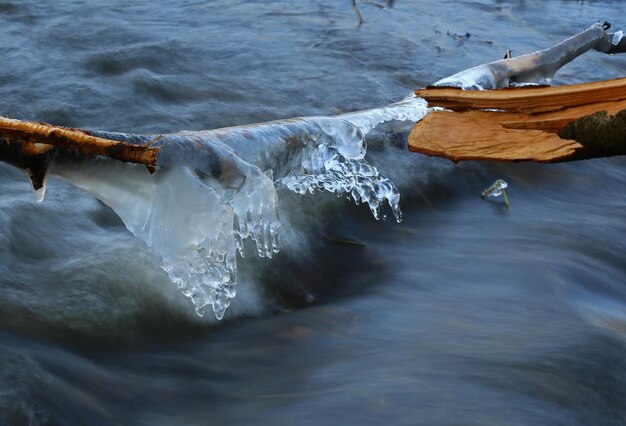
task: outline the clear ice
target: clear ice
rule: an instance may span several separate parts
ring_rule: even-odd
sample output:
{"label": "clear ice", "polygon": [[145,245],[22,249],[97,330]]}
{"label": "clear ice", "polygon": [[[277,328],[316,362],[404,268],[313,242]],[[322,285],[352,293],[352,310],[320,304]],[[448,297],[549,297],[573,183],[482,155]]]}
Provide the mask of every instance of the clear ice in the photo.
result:
{"label": "clear ice", "polygon": [[482,196],[485,197],[496,197],[502,195],[503,189],[507,188],[509,186],[508,185],[505,180],[499,179],[493,183],[491,186],[487,188],[482,192]]}
{"label": "clear ice", "polygon": [[300,167],[292,168],[290,172],[278,182],[299,194],[321,190],[341,194],[346,194],[357,204],[366,203],[377,220],[381,218],[387,203],[397,221],[401,221],[402,215],[399,205],[400,195],[395,185],[365,160],[366,144],[365,135],[379,124],[391,121],[417,122],[428,113],[428,105],[423,99],[411,95],[401,101],[382,108],[349,113],[335,118],[316,119],[322,131],[314,140],[315,144],[307,150],[300,163]]}
{"label": "clear ice", "polygon": [[[366,134],[381,123],[392,121],[415,122],[428,113],[428,107],[423,99],[410,96],[400,102],[381,108],[330,117],[308,117],[237,127],[193,132],[187,131],[164,135],[152,144],[159,147],[157,173],[151,174],[143,167],[100,158],[86,162],[58,159],[51,165],[50,172],[91,193],[113,209],[133,235],[142,240],[161,257],[163,269],[184,295],[191,299],[198,315],[202,316],[206,307],[210,305],[217,319],[221,319],[236,293],[237,271],[237,253],[244,256],[244,240],[254,240],[258,256],[270,258],[279,250],[279,222],[276,207],[278,186],[302,194],[323,191],[346,195],[358,204],[366,202],[376,219],[381,219],[385,208],[390,208],[397,221],[401,221],[400,195],[395,185],[366,160]],[[93,135],[140,144],[153,140],[155,135],[145,136],[93,131]]]}
{"label": "clear ice", "polygon": [[[550,48],[514,58],[508,58],[477,66],[460,72],[435,82],[434,86],[444,86],[455,87],[467,90],[484,90],[531,84],[549,84],[557,71],[563,66],[590,49],[608,50],[607,42],[607,35],[601,23],[596,23],[586,30]],[[612,44],[618,44],[621,37],[617,32],[613,37]]]}
{"label": "clear ice", "polygon": [[[401,221],[400,196],[395,185],[366,160],[366,134],[385,121],[417,122],[431,110],[424,100],[411,95],[399,102],[380,108],[329,117],[309,117],[238,127],[163,135],[134,135],[93,131],[93,135],[138,144],[152,143],[160,148],[156,174],[150,174],[144,167],[98,158],[83,163],[57,157],[49,172],[60,176],[91,193],[112,208],[136,237],[141,239],[162,258],[162,267],[170,278],[193,303],[199,316],[209,304],[218,319],[222,318],[236,292],[237,270],[237,252],[244,256],[244,240],[254,240],[258,256],[269,257],[278,252],[280,224],[276,210],[277,186],[301,194],[325,191],[347,196],[357,203],[366,203],[377,220],[383,216],[383,211],[388,205],[397,220]],[[477,66],[438,81],[435,85],[481,90],[523,84],[534,84],[549,80],[560,67],[590,48],[608,49],[604,27],[598,23],[581,33],[551,48],[531,54]],[[500,179],[482,193],[485,197],[500,196],[508,184]],[[622,31],[613,35],[612,44],[618,44],[623,36]]]}

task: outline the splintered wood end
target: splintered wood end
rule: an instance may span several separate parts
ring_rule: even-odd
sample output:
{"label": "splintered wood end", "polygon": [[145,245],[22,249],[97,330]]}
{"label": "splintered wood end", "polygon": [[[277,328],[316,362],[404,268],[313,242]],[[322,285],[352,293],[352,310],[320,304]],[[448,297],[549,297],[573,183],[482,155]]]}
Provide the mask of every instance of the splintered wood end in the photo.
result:
{"label": "splintered wood end", "polygon": [[420,89],[416,94],[426,99],[430,106],[441,106],[455,111],[433,111],[414,126],[409,137],[409,149],[415,152],[447,158],[454,161],[468,160],[518,161],[553,162],[620,154],[626,154],[626,78],[561,87],[537,87],[480,91],[466,91],[449,88]]}

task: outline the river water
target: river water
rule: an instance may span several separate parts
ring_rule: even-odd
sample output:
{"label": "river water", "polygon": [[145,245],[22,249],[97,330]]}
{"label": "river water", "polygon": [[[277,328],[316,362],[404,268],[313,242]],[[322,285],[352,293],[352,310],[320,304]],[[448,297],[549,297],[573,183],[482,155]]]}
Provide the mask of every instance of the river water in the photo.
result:
{"label": "river water", "polygon": [[[240,258],[238,292],[223,321],[198,316],[160,268],[156,254],[129,233],[112,209],[59,179],[50,179],[45,202],[37,204],[21,171],[0,164],[0,424],[181,425],[232,424],[270,425],[403,424],[617,425],[626,423],[626,221],[624,214],[625,159],[615,158],[556,165],[455,163],[411,154],[373,135],[367,158],[400,188],[404,221],[375,221],[368,209],[324,193],[301,196],[282,188],[278,194],[283,249],[272,259]],[[390,9],[359,3],[365,21],[359,28],[350,1],[189,1],[171,2],[1,1],[0,114],[86,128],[145,133],[208,129],[307,115],[329,115],[386,105],[418,88],[473,65],[501,58],[508,48],[516,55],[550,46],[600,20],[626,26],[626,6],[623,2],[523,1],[395,1]],[[556,85],[624,76],[626,58],[590,52],[557,73]],[[510,209],[499,200],[481,200],[480,192],[500,177],[509,183]]]}

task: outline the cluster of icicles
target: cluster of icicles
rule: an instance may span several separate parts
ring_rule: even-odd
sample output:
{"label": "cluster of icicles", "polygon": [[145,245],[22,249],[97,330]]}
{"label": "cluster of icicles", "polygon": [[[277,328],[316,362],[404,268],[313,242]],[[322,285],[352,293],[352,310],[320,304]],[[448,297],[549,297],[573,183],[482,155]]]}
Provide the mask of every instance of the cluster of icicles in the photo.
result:
{"label": "cluster of icicles", "polygon": [[[157,173],[150,175],[143,167],[102,159],[95,159],[88,163],[58,160],[52,165],[51,172],[88,191],[108,205],[117,213],[130,231],[160,255],[163,268],[170,278],[193,303],[198,314],[202,316],[206,307],[210,305],[217,318],[221,319],[236,293],[237,253],[244,257],[244,241],[249,238],[255,242],[258,256],[270,258],[279,250],[279,222],[277,212],[277,188],[286,188],[300,194],[325,191],[346,195],[357,203],[366,203],[378,220],[388,205],[397,220],[401,220],[398,191],[394,184],[365,160],[366,147],[365,134],[381,123],[394,120],[416,122],[428,112],[427,103],[422,99],[411,96],[402,101],[382,108],[331,117],[310,117],[245,126],[194,132],[187,131],[165,135],[153,145],[160,147]],[[141,136],[99,132],[92,132],[104,137],[139,142]]]}
{"label": "cluster of icicles", "polygon": [[[220,320],[235,294],[237,251],[243,257],[245,239],[253,239],[260,257],[270,257],[279,250],[279,224],[276,208],[276,187],[283,187],[300,194],[320,190],[346,195],[357,203],[366,203],[378,220],[387,204],[399,222],[401,218],[398,189],[365,160],[367,133],[381,123],[396,121],[417,122],[429,112],[426,102],[412,95],[397,103],[381,108],[330,117],[310,117],[246,126],[196,132],[181,132],[162,136],[153,146],[159,146],[158,172],[151,175],[141,166],[134,166],[110,160],[96,159],[89,163],[57,160],[50,171],[85,189],[110,206],[121,218],[129,230],[161,256],[163,268],[186,296],[191,298],[200,316],[209,304]],[[511,60],[503,60],[477,66],[438,81],[435,85],[478,90],[549,81],[560,67],[591,48],[608,49],[604,24],[597,23],[581,33],[551,48]],[[97,136],[137,143],[153,142],[154,135],[133,135],[102,132],[90,132]],[[618,45],[624,33],[617,32],[609,43]]]}

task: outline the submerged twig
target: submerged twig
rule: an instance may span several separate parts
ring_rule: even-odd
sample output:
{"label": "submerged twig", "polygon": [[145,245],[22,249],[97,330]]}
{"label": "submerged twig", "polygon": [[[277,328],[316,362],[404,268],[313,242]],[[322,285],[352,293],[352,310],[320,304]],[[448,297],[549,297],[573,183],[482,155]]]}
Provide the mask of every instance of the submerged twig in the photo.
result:
{"label": "submerged twig", "polygon": [[163,136],[164,135],[160,134],[143,145],[144,146],[149,146],[157,142],[163,138]]}
{"label": "submerged twig", "polygon": [[[393,5],[393,0],[385,0],[385,5],[372,0],[359,0],[362,2],[369,5],[374,6],[380,9],[391,8]],[[352,6],[358,19],[358,23],[357,28],[358,28],[364,23],[364,19],[361,13],[356,0],[352,0]]]}
{"label": "submerged twig", "polygon": [[368,0],[364,0],[364,3],[369,4],[376,7],[381,8],[379,9],[384,9],[385,7],[385,6],[375,2]]}
{"label": "submerged twig", "polygon": [[357,28],[358,28],[363,24],[364,20],[362,15],[360,11],[356,2],[356,0],[352,0],[352,6],[358,19],[358,23]]}

